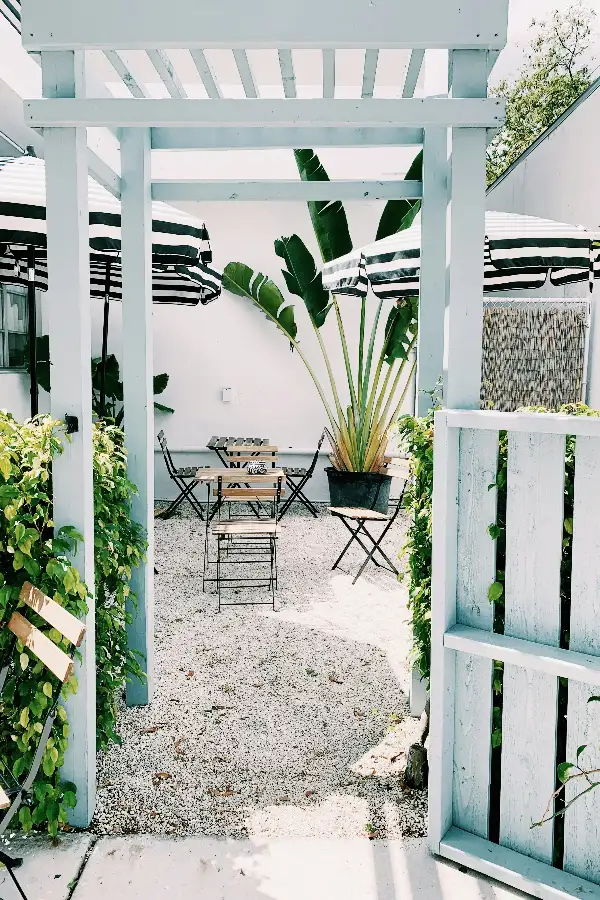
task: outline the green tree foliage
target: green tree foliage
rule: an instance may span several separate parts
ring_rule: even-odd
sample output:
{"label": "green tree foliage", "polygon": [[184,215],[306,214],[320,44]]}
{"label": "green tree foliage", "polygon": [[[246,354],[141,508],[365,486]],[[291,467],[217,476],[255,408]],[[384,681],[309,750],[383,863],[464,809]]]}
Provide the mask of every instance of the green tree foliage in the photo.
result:
{"label": "green tree foliage", "polygon": [[533,35],[527,59],[514,81],[501,80],[490,93],[507,99],[506,124],[490,144],[487,155],[487,179],[489,184],[497,178],[590,86],[592,79],[590,49],[593,38],[592,26],[595,13],[580,1],[562,13],[556,9],[548,22],[532,21]]}

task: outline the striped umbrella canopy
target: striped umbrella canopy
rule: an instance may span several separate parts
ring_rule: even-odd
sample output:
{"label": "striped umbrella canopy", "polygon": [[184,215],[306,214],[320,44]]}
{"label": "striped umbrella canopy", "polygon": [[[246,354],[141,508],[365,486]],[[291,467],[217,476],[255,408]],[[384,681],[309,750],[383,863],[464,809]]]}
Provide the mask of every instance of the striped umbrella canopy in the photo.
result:
{"label": "striped umbrella canopy", "polygon": [[[153,302],[192,305],[205,304],[216,298],[221,291],[221,275],[210,266],[212,256],[207,229],[202,221],[180,210],[160,202],[152,202],[152,236]],[[47,290],[46,243],[46,201],[44,160],[25,156],[20,158],[0,157],[0,283],[28,284],[28,248],[35,248],[35,285],[37,289]],[[121,300],[120,229],[120,202],[90,178],[88,184],[90,237],[91,296]]]}
{"label": "striped umbrella canopy", "polygon": [[[554,286],[589,281],[591,290],[594,277],[600,277],[600,232],[591,232],[581,227],[528,216],[489,211],[485,215],[484,278],[483,290],[487,292],[537,289],[544,285],[548,277]],[[421,226],[418,218],[409,229],[358,249],[327,264],[323,270],[323,283],[330,292],[362,297],[367,294],[369,283],[375,294],[381,298],[401,299],[418,295],[421,259]]]}

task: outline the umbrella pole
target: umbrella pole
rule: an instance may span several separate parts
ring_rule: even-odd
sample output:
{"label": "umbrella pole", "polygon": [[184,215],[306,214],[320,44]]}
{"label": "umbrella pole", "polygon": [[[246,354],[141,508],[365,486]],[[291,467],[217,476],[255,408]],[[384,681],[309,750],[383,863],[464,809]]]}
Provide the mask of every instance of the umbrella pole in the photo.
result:
{"label": "umbrella pole", "polygon": [[27,253],[28,279],[27,293],[28,313],[28,336],[29,352],[31,417],[37,416],[39,410],[38,401],[37,345],[36,299],[35,292],[35,248],[30,244]]}
{"label": "umbrella pole", "polygon": [[106,265],[106,276],[103,315],[102,349],[101,356],[100,383],[100,395],[99,414],[100,418],[104,417],[105,409],[105,395],[107,355],[108,332],[109,318],[110,290],[110,273],[111,263],[109,260]]}

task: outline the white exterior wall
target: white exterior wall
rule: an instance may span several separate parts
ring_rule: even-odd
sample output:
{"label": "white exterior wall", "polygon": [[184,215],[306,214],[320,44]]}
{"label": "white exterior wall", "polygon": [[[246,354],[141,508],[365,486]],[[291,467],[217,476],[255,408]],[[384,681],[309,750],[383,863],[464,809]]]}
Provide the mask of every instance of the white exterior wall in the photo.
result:
{"label": "white exterior wall", "polygon": [[[302,362],[281,333],[248,301],[225,292],[211,305],[195,308],[154,306],[154,373],[167,372],[171,378],[167,390],[157,399],[175,409],[174,415],[157,413],[155,431],[164,429],[178,466],[215,463],[217,456],[205,450],[207,440],[214,434],[268,437],[281,448],[284,465],[307,466],[326,420],[319,397]],[[208,224],[216,267],[221,268],[231,261],[241,261],[273,278],[287,298],[280,261],[272,246],[277,237],[298,233],[320,262],[307,207],[305,203],[235,203],[183,204],[190,212],[203,216]],[[345,203],[353,241],[358,244],[373,240],[383,206],[381,202]],[[20,419],[29,415],[28,376],[0,373],[0,407],[8,408]],[[302,299],[289,297],[295,308],[300,340],[324,385],[327,377]],[[323,330],[343,399],[345,376],[333,310]],[[351,357],[356,365],[360,301],[347,297],[339,299],[347,327]],[[121,358],[121,308],[119,302],[111,303],[109,350]],[[156,496],[164,500],[174,495],[161,456],[156,457]],[[100,355],[102,324],[102,301],[92,300],[93,353]],[[316,500],[328,500],[326,477],[321,468],[328,463],[325,455],[307,493]],[[222,402],[223,387],[233,388],[233,402]],[[389,300],[382,316],[381,328],[393,303]],[[48,396],[40,391],[41,408],[46,409]],[[376,300],[371,296],[368,308],[372,315]],[[405,408],[411,410],[410,391]]]}
{"label": "white exterior wall", "polygon": [[[587,227],[600,232],[600,182],[597,177],[597,162],[600,157],[600,90],[595,90],[571,112],[569,116],[514,167],[499,184],[488,192],[487,209],[537,216]],[[592,296],[592,313],[588,373],[588,404],[593,407],[600,407],[600,328],[598,304],[600,300],[600,287],[597,283]],[[580,284],[554,291],[555,295],[588,297],[586,284]]]}

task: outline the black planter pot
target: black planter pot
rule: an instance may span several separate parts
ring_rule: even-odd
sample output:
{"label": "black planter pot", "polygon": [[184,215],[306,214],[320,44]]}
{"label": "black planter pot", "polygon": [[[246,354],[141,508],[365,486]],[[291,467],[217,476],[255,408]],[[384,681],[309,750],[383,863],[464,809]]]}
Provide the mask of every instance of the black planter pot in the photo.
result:
{"label": "black planter pot", "polygon": [[350,472],[337,470],[332,467],[326,467],[325,470],[328,476],[331,505],[335,507],[345,507],[371,509],[383,513],[388,513],[389,496],[392,479],[391,475],[367,472]]}

